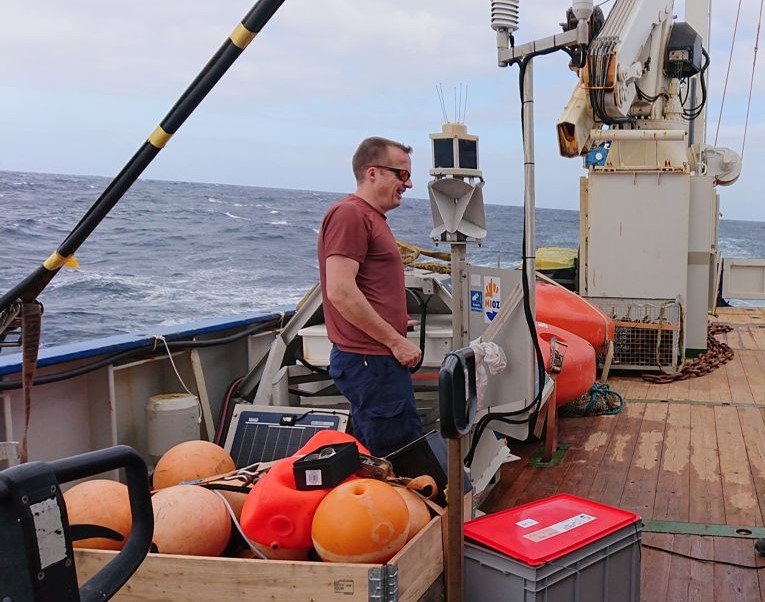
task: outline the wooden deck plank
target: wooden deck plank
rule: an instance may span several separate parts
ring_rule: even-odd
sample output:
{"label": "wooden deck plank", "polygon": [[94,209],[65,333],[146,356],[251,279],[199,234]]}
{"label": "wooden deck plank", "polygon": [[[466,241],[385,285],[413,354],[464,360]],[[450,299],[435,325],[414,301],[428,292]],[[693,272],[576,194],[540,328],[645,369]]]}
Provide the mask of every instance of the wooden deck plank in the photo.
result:
{"label": "wooden deck plank", "polygon": [[710,386],[712,379],[716,377],[711,374],[705,374],[705,375],[688,379],[689,386],[688,399],[697,401],[708,402],[710,401]]}
{"label": "wooden deck plank", "polygon": [[[593,484],[592,496],[599,501],[620,507],[633,512],[646,519],[652,518],[662,441],[664,434],[664,422],[668,406],[664,404],[649,403],[641,404],[632,401],[633,423],[629,431],[615,433],[611,447],[613,457],[617,459],[616,469],[622,473],[598,476]],[[619,487],[620,479],[624,483]],[[622,495],[616,497],[617,492]]]}
{"label": "wooden deck plank", "polygon": [[683,521],[688,521],[690,500],[687,494],[690,486],[690,442],[691,420],[691,406],[687,404],[669,404],[660,465],[653,514],[654,520]]}
{"label": "wooden deck plank", "polygon": [[645,399],[652,400],[668,400],[670,393],[669,389],[670,385],[669,383],[647,383],[647,387],[645,397]]}
{"label": "wooden deck plank", "polygon": [[645,400],[650,384],[641,378],[633,378],[630,379],[629,395],[627,399],[634,400]]}
{"label": "wooden deck plank", "polygon": [[[688,587],[688,597],[689,601],[700,601],[709,599],[710,593],[714,579],[714,565],[710,563],[698,561],[691,562]],[[690,555],[699,558],[714,558],[714,543],[712,537],[690,536]]]}
{"label": "wooden deck plank", "polygon": [[569,446],[564,455],[565,460],[553,466],[537,468],[534,473],[534,479],[538,479],[534,484],[533,495],[529,496],[519,493],[516,504],[521,504],[551,496],[559,492],[559,486],[568,471],[572,469],[576,460],[576,452],[582,448],[583,443],[590,435],[593,429],[598,430],[598,422],[611,417],[600,417],[594,420],[583,417],[559,417],[559,427],[558,442]]}
{"label": "wooden deck plank", "polygon": [[735,407],[715,406],[715,414],[724,498],[726,524],[733,526],[762,526],[762,519],[751,474],[738,413]]}
{"label": "wooden deck plank", "polygon": [[606,450],[616,428],[623,420],[623,415],[629,415],[629,409],[630,403],[626,403],[625,408],[620,414],[613,416],[602,416],[582,420],[591,421],[592,427],[583,440],[580,447],[569,449],[564,459],[568,464],[568,469],[558,484],[558,492],[568,493],[582,497],[588,497],[595,477],[603,464]]}
{"label": "wooden deck plank", "polygon": [[724,366],[720,366],[710,374],[709,400],[713,402],[718,402],[731,403],[731,393],[728,381],[728,376]]}
{"label": "wooden deck plank", "polygon": [[682,555],[690,555],[690,540],[688,536],[675,535],[673,543],[672,550],[679,553],[671,556],[671,563],[667,594],[667,601],[678,602],[685,601],[696,602],[696,600],[689,598],[689,589],[691,573],[691,560]]}
{"label": "wooden deck plank", "polygon": [[660,602],[670,600],[667,595],[672,561],[672,555],[662,551],[652,549],[646,546],[654,546],[671,550],[673,545],[674,536],[670,534],[658,533],[643,533],[643,539],[644,545],[642,550],[641,575],[641,600],[645,602]]}
{"label": "wooden deck plank", "polygon": [[742,345],[741,344],[741,349],[751,350],[756,349],[756,343],[753,334],[753,329],[751,325],[742,326],[736,329],[738,330]]}
{"label": "wooden deck plank", "polygon": [[759,509],[765,508],[765,420],[761,409],[756,408],[739,408],[738,411],[746,454],[758,502]]}
{"label": "wooden deck plank", "polygon": [[734,402],[753,403],[754,400],[741,362],[740,353],[731,361],[726,364],[720,370],[724,369],[728,377],[728,382],[730,387],[731,399]]}
{"label": "wooden deck plank", "polygon": [[611,390],[615,391],[621,395],[626,400],[635,398],[632,394],[632,392],[635,387],[635,382],[642,379],[635,377],[628,377],[620,376],[615,378],[611,378],[608,383]]}
{"label": "wooden deck plank", "polygon": [[689,521],[695,523],[724,524],[725,518],[722,483],[714,408],[701,406],[691,406],[690,456],[689,511]]}
{"label": "wooden deck plank", "polygon": [[[714,575],[714,590],[715,600],[721,601],[740,601],[745,602],[762,600],[757,571],[750,569],[737,567],[726,564],[715,564]],[[750,566],[756,564],[754,548],[751,540],[725,537],[714,538],[715,559]]]}
{"label": "wooden deck plank", "polygon": [[747,349],[737,352],[750,392],[755,403],[765,404],[765,371],[763,371],[763,364],[757,356],[765,356],[762,352]]}
{"label": "wooden deck plank", "polygon": [[757,325],[753,330],[752,334],[755,345],[755,349],[761,350],[765,350],[765,328],[759,325]]}
{"label": "wooden deck plank", "polygon": [[690,382],[689,384],[690,379],[683,380],[680,380],[673,382],[666,386],[667,388],[667,399],[672,400],[688,400],[689,398]]}

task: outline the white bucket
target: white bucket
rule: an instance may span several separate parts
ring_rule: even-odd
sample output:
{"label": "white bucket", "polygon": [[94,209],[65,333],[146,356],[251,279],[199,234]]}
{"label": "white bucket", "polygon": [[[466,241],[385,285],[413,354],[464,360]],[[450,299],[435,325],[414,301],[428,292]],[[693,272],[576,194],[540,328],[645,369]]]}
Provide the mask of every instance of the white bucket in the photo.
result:
{"label": "white bucket", "polygon": [[151,396],[146,406],[147,434],[147,452],[155,463],[167,450],[179,443],[200,438],[199,413],[199,402],[197,397],[184,393],[170,393]]}

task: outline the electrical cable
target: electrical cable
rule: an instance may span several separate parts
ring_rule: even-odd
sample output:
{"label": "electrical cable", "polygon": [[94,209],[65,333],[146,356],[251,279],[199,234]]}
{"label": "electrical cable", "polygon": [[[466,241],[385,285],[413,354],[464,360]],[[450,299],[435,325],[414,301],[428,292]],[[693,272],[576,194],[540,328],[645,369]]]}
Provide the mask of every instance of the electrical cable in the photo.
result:
{"label": "electrical cable", "polygon": [[234,380],[229,386],[221,402],[218,418],[218,425],[215,432],[213,442],[219,446],[223,446],[224,440],[227,435],[227,426],[230,420],[229,413],[230,404],[235,391],[244,379],[244,375]]}
{"label": "electrical cable", "polygon": [[759,570],[761,569],[765,569],[765,564],[759,565],[751,565],[738,563],[730,561],[712,559],[710,558],[701,558],[697,557],[677,551],[650,544],[643,542],[641,545],[642,547],[659,551],[689,559],[694,561],[711,563],[742,568]]}
{"label": "electrical cable", "polygon": [[[515,425],[528,424],[541,405],[545,381],[544,361],[537,337],[535,318],[532,314],[530,304],[530,293],[527,272],[527,260],[532,258],[526,256],[527,231],[524,222],[522,259],[522,272],[523,302],[524,314],[535,351],[535,357],[537,365],[537,381],[538,387],[533,401],[522,409],[504,412],[488,412],[478,420],[474,427],[474,431],[470,447],[464,459],[464,465],[470,468],[480,438],[490,422],[497,421],[506,424]],[[519,84],[521,107],[521,123],[522,133],[525,137],[524,121],[525,99],[523,84],[528,63],[534,56],[551,52],[553,50],[547,50],[527,57],[522,60],[516,61],[519,65]],[[511,419],[510,416],[515,416],[529,412],[529,417],[521,419]]]}
{"label": "electrical cable", "polygon": [[[707,52],[702,47],[702,55],[706,60],[699,73],[699,78],[702,95],[699,104],[695,107],[689,109],[683,108],[683,118],[689,121],[698,118],[701,114],[706,104],[707,98],[707,93],[704,75],[710,63],[710,58]],[[685,99],[681,100],[681,104],[684,105],[687,98],[688,91]]]}
{"label": "electrical cable", "polygon": [[416,365],[408,370],[412,375],[419,370],[423,362],[425,353],[426,335],[427,306],[433,296],[432,294],[424,301],[416,291],[406,288],[406,292],[412,294],[416,299],[420,308],[420,336],[419,345],[421,353],[420,359]]}

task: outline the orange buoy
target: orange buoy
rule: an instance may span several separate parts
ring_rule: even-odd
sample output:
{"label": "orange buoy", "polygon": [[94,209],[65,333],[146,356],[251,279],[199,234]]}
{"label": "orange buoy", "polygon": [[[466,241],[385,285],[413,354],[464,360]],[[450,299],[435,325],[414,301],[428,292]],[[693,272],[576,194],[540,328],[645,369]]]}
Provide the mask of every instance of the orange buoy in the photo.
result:
{"label": "orange buoy", "polygon": [[313,520],[312,533],[313,545],[323,561],[361,563],[384,563],[394,556],[406,543],[409,526],[409,512],[402,496],[389,484],[373,479],[360,479],[339,485],[328,494],[318,506]]}
{"label": "orange buoy", "polygon": [[153,495],[152,502],[155,523],[153,540],[160,553],[202,556],[219,556],[225,549],[231,536],[231,521],[224,503],[215,493],[202,487],[191,485],[179,485],[162,489]]}
{"label": "orange buoy", "polygon": [[406,503],[409,515],[407,537],[407,542],[413,538],[417,533],[429,523],[431,518],[429,509],[421,497],[409,489],[406,488],[394,487],[394,489],[403,499]]}
{"label": "orange buoy", "polygon": [[153,475],[153,488],[161,489],[182,483],[231,472],[236,468],[233,459],[223,448],[209,441],[196,440],[183,442],[173,447],[164,454],[157,463]]}
{"label": "orange buoy", "polygon": [[599,354],[608,342],[614,340],[615,330],[614,321],[596,307],[575,293],[564,288],[546,283],[538,282],[536,286],[536,320],[559,327],[588,341]]}
{"label": "orange buoy", "polygon": [[90,538],[73,542],[73,548],[87,548],[107,550],[121,550],[131,530],[132,522],[128,490],[127,486],[119,482],[101,479],[96,479],[77,484],[64,493],[64,498],[69,524],[88,524],[106,527],[122,535],[124,539],[120,541],[104,538]]}
{"label": "orange buoy", "polygon": [[536,322],[537,336],[545,363],[545,369],[549,374],[551,359],[551,342],[555,340],[566,345],[558,347],[559,352],[564,354],[562,368],[556,379],[556,405],[561,406],[587,393],[595,382],[596,376],[596,357],[595,350],[589,342],[566,330],[541,322]]}

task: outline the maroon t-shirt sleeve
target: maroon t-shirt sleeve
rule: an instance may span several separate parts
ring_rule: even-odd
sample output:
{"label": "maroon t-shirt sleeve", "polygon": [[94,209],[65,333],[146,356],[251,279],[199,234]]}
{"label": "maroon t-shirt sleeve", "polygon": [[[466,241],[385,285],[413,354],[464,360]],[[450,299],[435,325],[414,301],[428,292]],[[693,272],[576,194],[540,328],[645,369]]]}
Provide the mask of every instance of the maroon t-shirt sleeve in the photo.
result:
{"label": "maroon t-shirt sleeve", "polygon": [[370,227],[368,220],[358,208],[349,203],[338,204],[328,216],[323,227],[324,253],[325,258],[335,255],[347,257],[361,264],[367,255]]}

